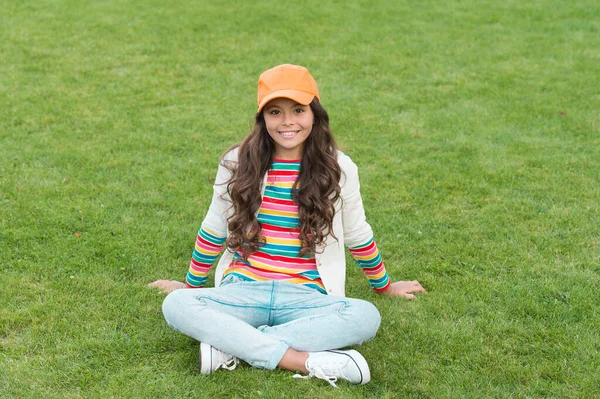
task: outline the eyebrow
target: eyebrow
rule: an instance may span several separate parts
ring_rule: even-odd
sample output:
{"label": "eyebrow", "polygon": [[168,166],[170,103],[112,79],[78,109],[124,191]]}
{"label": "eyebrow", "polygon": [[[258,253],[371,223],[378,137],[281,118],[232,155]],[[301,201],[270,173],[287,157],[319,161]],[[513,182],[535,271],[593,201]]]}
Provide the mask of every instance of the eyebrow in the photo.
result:
{"label": "eyebrow", "polygon": [[[268,110],[274,108],[281,108],[283,107],[273,104],[272,105],[268,105],[263,108],[266,110]],[[298,107],[296,106],[304,107],[309,106],[295,102],[293,106],[291,107]]]}

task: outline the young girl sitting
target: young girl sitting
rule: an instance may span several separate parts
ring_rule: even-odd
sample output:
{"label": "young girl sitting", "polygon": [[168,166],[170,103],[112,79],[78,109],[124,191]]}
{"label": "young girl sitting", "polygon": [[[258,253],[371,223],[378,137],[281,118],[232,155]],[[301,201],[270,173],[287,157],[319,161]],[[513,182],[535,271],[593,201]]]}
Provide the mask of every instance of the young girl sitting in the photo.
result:
{"label": "young girl sitting", "polygon": [[[369,366],[363,356],[355,350],[338,350],[373,339],[380,324],[379,311],[368,301],[344,297],[346,268],[344,247],[346,246],[363,271],[373,289],[379,293],[413,299],[415,292],[426,292],[417,281],[391,283],[373,238],[373,232],[366,220],[359,188],[357,168],[349,157],[338,151],[330,129],[328,115],[321,105],[316,82],[305,67],[284,64],[261,73],[258,84],[258,108],[253,129],[242,143],[227,151],[220,162],[211,205],[198,233],[195,248],[185,282],[159,280],[149,285],[170,293],[163,303],[163,313],[169,326],[200,342],[200,366],[202,374],[209,374],[219,368],[234,369],[240,359],[256,367],[271,369],[278,367],[323,379],[334,386],[338,378],[363,385],[370,380]],[[225,245],[227,249],[218,263],[215,274],[215,288],[205,288],[208,272]]]}

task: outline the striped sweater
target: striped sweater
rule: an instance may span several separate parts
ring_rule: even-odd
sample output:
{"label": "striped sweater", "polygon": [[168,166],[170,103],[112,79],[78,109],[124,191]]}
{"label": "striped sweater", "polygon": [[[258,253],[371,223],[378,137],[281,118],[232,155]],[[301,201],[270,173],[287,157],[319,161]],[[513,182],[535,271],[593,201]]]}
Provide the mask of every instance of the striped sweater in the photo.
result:
{"label": "striped sweater", "polygon": [[[299,223],[298,206],[292,199],[291,189],[298,176],[300,168],[300,161],[274,160],[268,174],[262,203],[257,218],[262,227],[261,231],[265,244],[256,252],[244,260],[240,251],[234,255],[233,261],[223,275],[233,274],[246,281],[279,280],[304,285],[326,293],[318,273],[314,255],[300,257]],[[210,268],[223,248],[226,237],[220,237],[202,226],[199,231],[186,280],[187,285],[193,288],[205,286]],[[375,242],[371,238],[368,242],[348,249],[367,277],[372,288],[378,291],[384,290],[391,284]]]}

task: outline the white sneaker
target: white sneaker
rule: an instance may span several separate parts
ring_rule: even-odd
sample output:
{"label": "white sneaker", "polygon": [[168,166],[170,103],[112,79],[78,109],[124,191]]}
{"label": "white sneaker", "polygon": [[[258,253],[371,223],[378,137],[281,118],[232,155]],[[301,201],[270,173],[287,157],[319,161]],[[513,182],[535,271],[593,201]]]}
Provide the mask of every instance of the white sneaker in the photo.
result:
{"label": "white sneaker", "polygon": [[231,355],[225,353],[217,349],[206,343],[202,342],[200,344],[200,351],[199,356],[201,372],[203,374],[209,374],[218,369],[221,368],[229,370],[234,370],[239,362],[237,358]]}
{"label": "white sneaker", "polygon": [[316,377],[329,382],[333,387],[337,387],[335,383],[339,377],[355,384],[367,384],[370,380],[370,371],[367,363],[363,356],[358,352],[354,350],[349,350],[345,351],[339,350],[329,350],[320,352],[309,352],[309,356],[305,364],[306,368],[309,372],[309,376],[294,375],[295,378],[305,378]]}

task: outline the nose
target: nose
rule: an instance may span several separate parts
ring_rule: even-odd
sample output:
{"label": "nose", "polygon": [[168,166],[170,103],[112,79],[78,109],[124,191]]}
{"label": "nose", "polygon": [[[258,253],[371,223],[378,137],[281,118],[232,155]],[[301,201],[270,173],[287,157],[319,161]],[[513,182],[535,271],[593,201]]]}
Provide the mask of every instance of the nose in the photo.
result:
{"label": "nose", "polygon": [[285,114],[284,112],[284,116],[282,124],[285,126],[289,126],[293,124],[292,114],[286,112]]}

